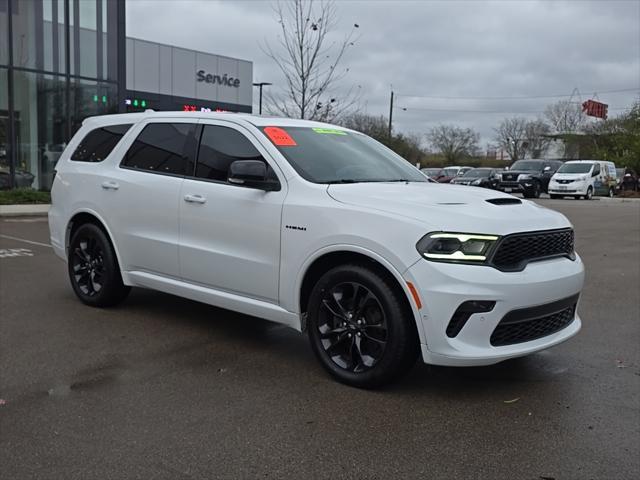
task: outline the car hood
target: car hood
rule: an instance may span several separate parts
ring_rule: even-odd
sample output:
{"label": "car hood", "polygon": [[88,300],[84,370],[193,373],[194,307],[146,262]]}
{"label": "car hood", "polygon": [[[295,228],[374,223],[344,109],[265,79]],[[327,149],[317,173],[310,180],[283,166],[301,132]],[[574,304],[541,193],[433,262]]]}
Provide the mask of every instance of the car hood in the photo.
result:
{"label": "car hood", "polygon": [[590,177],[588,173],[556,173],[551,177],[555,180],[575,180],[582,179],[586,177],[586,178]]}
{"label": "car hood", "polygon": [[520,174],[536,175],[540,175],[543,173],[537,170],[506,170],[502,172],[500,172],[504,175],[514,174],[516,176]]}
{"label": "car hood", "polygon": [[[524,200],[499,192],[478,188],[471,188],[420,182],[421,183],[365,183],[338,185],[330,185],[326,192],[335,200],[345,204],[358,206],[416,220],[432,230],[505,235],[510,233],[564,228],[572,225],[562,214],[540,206],[536,203]],[[499,204],[506,201],[519,201],[519,203]],[[497,201],[497,205],[487,200]]]}

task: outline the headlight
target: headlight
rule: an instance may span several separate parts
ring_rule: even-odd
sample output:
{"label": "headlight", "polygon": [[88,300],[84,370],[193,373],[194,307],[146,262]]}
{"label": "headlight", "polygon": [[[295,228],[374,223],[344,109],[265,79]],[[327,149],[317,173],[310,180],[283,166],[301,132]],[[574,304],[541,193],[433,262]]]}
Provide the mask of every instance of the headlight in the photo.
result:
{"label": "headlight", "polygon": [[517,180],[519,181],[524,180],[528,180],[532,178],[530,174],[519,174]]}
{"label": "headlight", "polygon": [[483,179],[478,179],[474,181],[473,180],[472,185],[480,185],[482,180]]}
{"label": "headlight", "polygon": [[423,257],[429,260],[445,262],[481,264],[486,261],[492,249],[499,237],[493,235],[458,233],[433,232],[424,236],[417,244],[416,248]]}

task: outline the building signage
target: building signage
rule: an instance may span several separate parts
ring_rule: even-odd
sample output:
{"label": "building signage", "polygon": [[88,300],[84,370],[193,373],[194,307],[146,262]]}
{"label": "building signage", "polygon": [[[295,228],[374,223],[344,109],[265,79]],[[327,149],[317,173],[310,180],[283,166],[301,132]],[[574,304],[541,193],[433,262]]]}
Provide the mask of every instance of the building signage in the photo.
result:
{"label": "building signage", "polygon": [[582,103],[582,110],[587,116],[591,116],[603,119],[607,119],[608,113],[608,105],[600,102],[596,101],[590,99]]}
{"label": "building signage", "polygon": [[225,74],[221,76],[220,75],[207,73],[203,70],[198,70],[196,73],[196,77],[198,82],[203,82],[207,83],[223,85],[236,88],[239,88],[240,84],[240,80],[236,78],[229,76]]}

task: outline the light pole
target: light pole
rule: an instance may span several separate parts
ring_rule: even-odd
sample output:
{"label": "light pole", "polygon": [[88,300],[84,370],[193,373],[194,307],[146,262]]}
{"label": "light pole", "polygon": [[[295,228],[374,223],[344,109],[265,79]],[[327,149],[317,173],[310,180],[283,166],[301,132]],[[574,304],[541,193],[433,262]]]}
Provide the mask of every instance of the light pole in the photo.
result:
{"label": "light pole", "polygon": [[258,83],[253,83],[253,86],[259,87],[259,113],[261,116],[262,112],[262,100],[263,96],[262,94],[263,86],[268,86],[272,85],[272,83],[266,82],[260,82]]}

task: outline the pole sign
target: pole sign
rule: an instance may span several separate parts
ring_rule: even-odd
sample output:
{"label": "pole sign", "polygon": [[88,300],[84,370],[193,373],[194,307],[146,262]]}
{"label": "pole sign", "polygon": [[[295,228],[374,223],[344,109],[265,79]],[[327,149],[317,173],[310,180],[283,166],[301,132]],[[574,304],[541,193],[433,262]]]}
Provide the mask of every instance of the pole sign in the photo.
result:
{"label": "pole sign", "polygon": [[588,116],[590,116],[603,119],[607,119],[608,111],[608,105],[597,101],[592,100],[588,100],[582,103],[582,111]]}

